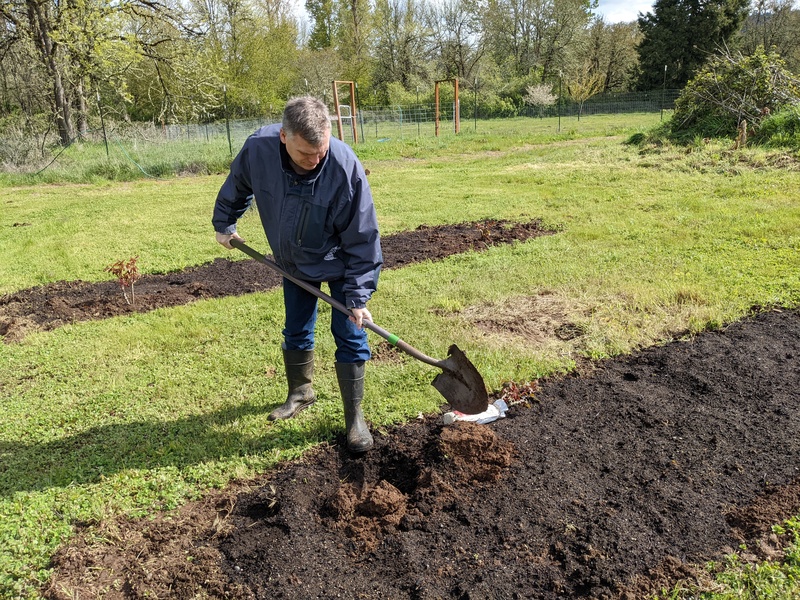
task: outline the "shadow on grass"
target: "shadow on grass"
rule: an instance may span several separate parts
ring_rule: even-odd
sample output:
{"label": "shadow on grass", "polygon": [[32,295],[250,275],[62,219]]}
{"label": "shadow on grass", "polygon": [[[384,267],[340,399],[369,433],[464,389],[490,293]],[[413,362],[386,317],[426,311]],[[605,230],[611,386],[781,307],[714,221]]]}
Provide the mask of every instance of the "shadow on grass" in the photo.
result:
{"label": "shadow on grass", "polygon": [[211,413],[191,416],[173,421],[145,421],[97,426],[75,435],[45,443],[33,443],[0,441],[0,498],[22,491],[36,491],[54,487],[95,483],[103,477],[131,469],[181,468],[211,460],[267,452],[276,449],[300,448],[312,443],[332,439],[337,425],[321,415],[301,428],[281,422],[265,424],[263,435],[244,434],[237,424],[239,420],[252,415],[261,415],[272,408],[246,403]]}

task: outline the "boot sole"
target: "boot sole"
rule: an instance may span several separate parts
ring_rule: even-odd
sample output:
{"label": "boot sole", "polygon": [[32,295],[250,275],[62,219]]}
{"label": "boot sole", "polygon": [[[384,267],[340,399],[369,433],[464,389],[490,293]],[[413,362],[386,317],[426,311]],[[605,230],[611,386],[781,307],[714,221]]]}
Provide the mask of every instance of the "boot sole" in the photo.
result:
{"label": "boot sole", "polygon": [[316,402],[316,397],[311,401],[303,404],[299,406],[290,414],[286,416],[273,416],[272,412],[268,416],[268,421],[285,420],[290,419],[294,417],[299,413],[312,405]]}
{"label": "boot sole", "polygon": [[355,446],[347,443],[347,448],[351,453],[358,454],[364,453],[368,451],[374,447],[374,441],[371,437],[367,445],[363,445]]}

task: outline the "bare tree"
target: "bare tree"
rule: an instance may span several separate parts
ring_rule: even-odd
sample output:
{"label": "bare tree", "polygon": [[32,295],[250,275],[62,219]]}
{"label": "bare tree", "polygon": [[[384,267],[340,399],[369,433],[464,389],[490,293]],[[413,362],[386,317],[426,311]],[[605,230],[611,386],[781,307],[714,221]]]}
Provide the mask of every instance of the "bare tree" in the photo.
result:
{"label": "bare tree", "polygon": [[760,45],[767,50],[774,50],[787,61],[787,66],[795,72],[800,71],[800,11],[794,8],[794,0],[755,0],[752,5],[750,14],[746,20],[739,34],[739,44],[745,54],[753,54]]}
{"label": "bare tree", "polygon": [[474,71],[485,51],[482,29],[477,4],[472,0],[442,0],[438,2],[431,2],[426,5],[424,15],[425,26],[431,31],[431,44],[434,60],[438,63],[441,74],[448,77],[458,77],[470,80],[474,78]]}
{"label": "bare tree", "polygon": [[426,44],[427,34],[419,18],[417,6],[413,0],[377,0],[375,11],[375,65],[373,81],[376,91],[388,96],[388,88],[391,83],[398,82],[407,90],[415,80],[425,79]]}

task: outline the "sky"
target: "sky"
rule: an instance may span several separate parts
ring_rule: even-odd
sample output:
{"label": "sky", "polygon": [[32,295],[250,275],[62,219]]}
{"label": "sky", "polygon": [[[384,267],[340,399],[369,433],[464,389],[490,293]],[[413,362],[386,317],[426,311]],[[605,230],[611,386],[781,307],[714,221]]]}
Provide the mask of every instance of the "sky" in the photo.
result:
{"label": "sky", "polygon": [[653,4],[653,0],[599,0],[599,5],[595,12],[603,15],[606,23],[630,22],[636,20],[639,12],[644,13],[650,12]]}

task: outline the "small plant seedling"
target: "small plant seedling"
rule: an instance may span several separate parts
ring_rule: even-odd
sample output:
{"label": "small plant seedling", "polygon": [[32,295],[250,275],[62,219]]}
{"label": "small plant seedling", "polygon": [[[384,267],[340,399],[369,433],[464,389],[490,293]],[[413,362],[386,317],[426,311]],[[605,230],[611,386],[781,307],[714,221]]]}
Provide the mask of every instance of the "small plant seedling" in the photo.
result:
{"label": "small plant seedling", "polygon": [[[130,257],[127,261],[121,260],[117,261],[105,268],[104,270],[111,273],[117,277],[122,289],[126,302],[131,305],[135,304],[134,284],[141,276],[137,267],[138,256]],[[130,288],[130,299],[127,292]]]}

